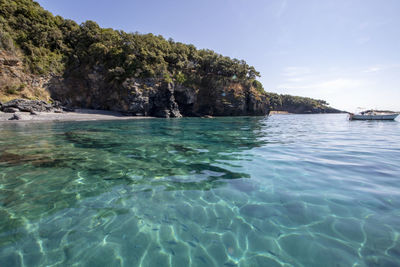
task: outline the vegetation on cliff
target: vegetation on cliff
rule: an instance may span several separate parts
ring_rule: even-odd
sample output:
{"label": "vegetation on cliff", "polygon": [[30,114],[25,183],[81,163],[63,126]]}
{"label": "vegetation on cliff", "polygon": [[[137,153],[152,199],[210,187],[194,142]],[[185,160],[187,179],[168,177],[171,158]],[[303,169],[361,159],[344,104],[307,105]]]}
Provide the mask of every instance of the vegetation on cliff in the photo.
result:
{"label": "vegetation on cliff", "polygon": [[90,67],[100,65],[105,68],[108,78],[113,81],[122,81],[128,77],[150,78],[155,77],[167,80],[175,80],[181,83],[190,82],[195,82],[203,76],[211,75],[223,78],[254,81],[259,74],[253,67],[248,65],[245,61],[222,56],[210,50],[198,50],[195,46],[167,40],[161,36],[150,34],[128,33],[122,31],[101,28],[96,22],[87,21],[79,25],[73,21],[56,16],[45,10],[37,3],[30,0],[0,0],[0,49],[15,50],[17,46],[23,51],[25,63],[31,72],[38,74],[52,73],[73,72],[80,66]]}
{"label": "vegetation on cliff", "polygon": [[337,113],[341,112],[341,111],[331,107],[329,105],[326,101],[314,99],[306,97],[295,96],[284,94],[279,94],[267,92],[266,94],[269,101],[270,106],[270,110],[279,111],[285,111],[291,113]]}

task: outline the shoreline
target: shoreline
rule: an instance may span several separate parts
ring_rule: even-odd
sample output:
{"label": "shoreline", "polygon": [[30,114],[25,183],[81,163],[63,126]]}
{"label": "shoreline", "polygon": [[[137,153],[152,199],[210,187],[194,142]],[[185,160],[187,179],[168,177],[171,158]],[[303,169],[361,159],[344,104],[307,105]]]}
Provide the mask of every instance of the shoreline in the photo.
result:
{"label": "shoreline", "polygon": [[[138,116],[124,115],[123,113],[115,111],[100,110],[90,109],[75,109],[75,111],[51,112],[35,112],[35,115],[28,112],[23,112],[21,111],[13,113],[8,113],[0,111],[0,124],[5,123],[48,122],[64,122],[95,121],[118,120],[126,120],[149,119],[153,119],[157,117],[149,116]],[[277,112],[272,111],[268,116],[279,115],[313,115],[311,114],[298,114],[279,111]],[[16,115],[20,119],[9,119]],[[210,116],[208,116],[204,116],[200,118],[214,118]],[[314,113],[317,114],[333,114],[333,113]],[[337,114],[341,113],[334,113]]]}
{"label": "shoreline", "polygon": [[[63,112],[59,113],[53,112],[35,112],[37,115],[33,115],[29,112],[20,112],[10,113],[0,112],[0,123],[8,123],[31,122],[57,122],[80,121],[90,121],[113,120],[121,120],[144,119],[150,119],[155,117],[145,116],[128,116],[123,114],[119,112],[102,110],[84,109],[77,109],[72,112]],[[15,119],[11,120],[9,119],[16,115],[21,119]]]}
{"label": "shoreline", "polygon": [[271,111],[270,110],[269,115],[288,115],[293,114],[295,113],[290,113],[286,111]]}

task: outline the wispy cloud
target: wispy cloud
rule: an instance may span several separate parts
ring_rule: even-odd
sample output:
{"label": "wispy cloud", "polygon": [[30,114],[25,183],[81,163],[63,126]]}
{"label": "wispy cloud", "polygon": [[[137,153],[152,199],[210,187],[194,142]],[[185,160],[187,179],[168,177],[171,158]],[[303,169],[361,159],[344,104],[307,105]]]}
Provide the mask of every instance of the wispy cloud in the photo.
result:
{"label": "wispy cloud", "polygon": [[333,91],[331,90],[352,89],[359,88],[363,83],[361,80],[344,78],[336,78],[338,79],[328,80],[315,84],[314,87],[316,89],[320,88],[318,89]]}
{"label": "wispy cloud", "polygon": [[315,66],[313,67],[305,65],[301,66],[288,66],[281,69],[279,77],[280,83],[275,86],[277,93],[305,96],[320,99],[324,99],[334,107],[344,110],[353,111],[357,105],[359,106],[400,110],[398,102],[400,95],[398,88],[400,82],[399,78],[393,78],[400,70],[400,63],[381,63],[368,66]]}
{"label": "wispy cloud", "polygon": [[369,22],[365,21],[363,22],[358,25],[360,30],[364,30],[368,28],[370,24]]}
{"label": "wispy cloud", "polygon": [[378,72],[382,70],[382,67],[374,66],[372,67],[370,67],[364,70],[363,72],[366,73],[371,73]]}
{"label": "wispy cloud", "polygon": [[306,90],[314,90],[312,91],[320,90],[326,93],[332,93],[337,90],[348,89],[350,90],[355,88],[359,88],[363,83],[361,80],[344,78],[337,78],[335,79],[331,79],[319,81],[314,82],[305,80],[301,83],[290,82],[281,84],[277,87],[284,89],[290,89],[299,90],[297,89]]}
{"label": "wispy cloud", "polygon": [[362,45],[366,44],[367,43],[371,40],[371,37],[367,36],[363,36],[365,37],[361,37],[356,40],[357,44]]}
{"label": "wispy cloud", "polygon": [[282,75],[289,77],[296,77],[310,74],[311,73],[311,69],[307,67],[302,67],[290,66],[292,67],[287,67],[283,69]]}
{"label": "wispy cloud", "polygon": [[[364,85],[364,81],[359,77],[347,75],[348,71],[339,70],[321,73],[320,71],[311,69],[310,67],[292,66],[283,69],[281,74],[283,78],[283,82],[277,88],[289,93],[305,95],[304,94],[310,95],[333,94],[340,92],[346,92],[347,90],[360,89]],[[375,65],[375,69],[370,68],[369,71],[379,71]]]}
{"label": "wispy cloud", "polygon": [[400,64],[376,64],[378,65],[373,65],[366,68],[367,69],[362,70],[363,73],[374,73],[388,71],[392,71],[396,69],[400,68]]}
{"label": "wispy cloud", "polygon": [[287,0],[282,0],[277,12],[276,15],[277,18],[281,18],[285,11],[287,7]]}
{"label": "wispy cloud", "polygon": [[360,99],[361,93],[367,84],[364,80],[355,78],[341,77],[324,77],[320,75],[311,75],[298,82],[287,80],[287,82],[283,83],[278,86],[278,92],[294,95],[305,96],[320,99],[324,99],[334,107],[345,110],[352,110],[354,99]]}
{"label": "wispy cloud", "polygon": [[377,19],[365,21],[361,22],[358,26],[358,29],[362,31],[365,31],[373,29],[378,29],[385,26],[390,23],[390,19],[388,18],[379,18],[381,19]]}

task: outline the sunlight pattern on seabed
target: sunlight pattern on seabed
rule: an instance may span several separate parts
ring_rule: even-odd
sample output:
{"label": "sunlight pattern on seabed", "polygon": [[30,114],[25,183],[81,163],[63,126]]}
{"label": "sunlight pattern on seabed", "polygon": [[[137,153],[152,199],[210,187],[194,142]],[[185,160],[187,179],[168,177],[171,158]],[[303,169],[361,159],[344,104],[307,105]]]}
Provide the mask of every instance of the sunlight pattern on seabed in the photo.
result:
{"label": "sunlight pattern on seabed", "polygon": [[10,124],[0,124],[0,266],[358,266],[400,266],[400,122],[348,122],[344,115],[283,115],[266,118],[254,117],[203,119],[199,118],[136,120],[131,121]]}

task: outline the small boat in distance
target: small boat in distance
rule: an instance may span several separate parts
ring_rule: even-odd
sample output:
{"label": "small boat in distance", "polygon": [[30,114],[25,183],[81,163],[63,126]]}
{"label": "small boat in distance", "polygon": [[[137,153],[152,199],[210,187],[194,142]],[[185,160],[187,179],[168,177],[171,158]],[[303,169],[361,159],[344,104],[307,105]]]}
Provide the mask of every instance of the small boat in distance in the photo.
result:
{"label": "small boat in distance", "polygon": [[387,111],[379,111],[371,110],[367,110],[359,113],[360,114],[349,113],[349,120],[395,120],[395,119],[400,113],[393,112]]}

